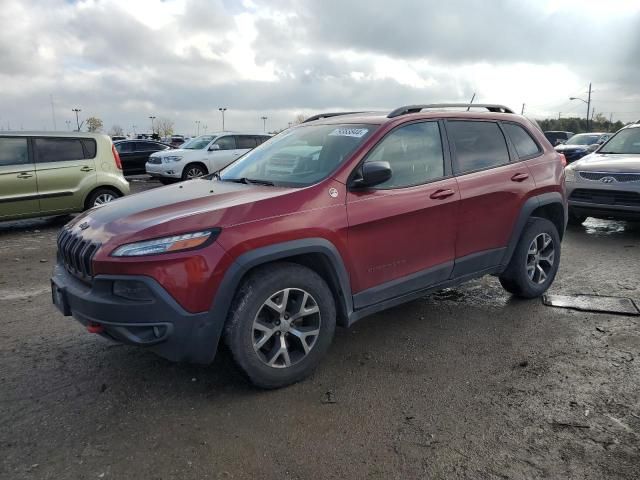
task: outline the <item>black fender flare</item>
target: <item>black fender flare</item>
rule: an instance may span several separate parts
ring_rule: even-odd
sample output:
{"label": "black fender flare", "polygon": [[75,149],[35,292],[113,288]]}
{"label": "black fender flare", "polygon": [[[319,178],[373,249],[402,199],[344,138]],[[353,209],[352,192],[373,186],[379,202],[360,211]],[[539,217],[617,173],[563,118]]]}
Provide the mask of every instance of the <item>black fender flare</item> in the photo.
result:
{"label": "black fender flare", "polygon": [[[564,215],[563,222],[565,228],[568,218],[567,205],[560,192],[548,192],[531,197],[526,200],[521,208],[520,212],[514,226],[504,255],[501,264],[505,269],[511,258],[526,224],[534,211],[539,207],[552,204],[558,204],[562,206]],[[562,237],[563,232],[559,232]]]}

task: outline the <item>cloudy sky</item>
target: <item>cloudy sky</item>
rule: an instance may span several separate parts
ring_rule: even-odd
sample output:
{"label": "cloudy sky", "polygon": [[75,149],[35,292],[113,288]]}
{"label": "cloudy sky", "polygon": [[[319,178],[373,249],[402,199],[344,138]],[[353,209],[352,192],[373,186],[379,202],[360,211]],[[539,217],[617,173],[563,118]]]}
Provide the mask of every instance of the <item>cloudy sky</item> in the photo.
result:
{"label": "cloudy sky", "polygon": [[502,103],[519,110],[524,102],[527,114],[537,118],[585,115],[587,107],[581,102],[567,100],[571,95],[586,98],[587,85],[593,81],[595,110],[625,121],[640,119],[640,0],[309,0],[1,0],[0,5],[0,129],[53,129],[52,98],[57,129],[67,129],[67,121],[75,121],[71,108],[82,108],[81,117],[98,116],[108,131],[116,123],[128,131],[150,131],[150,115],[172,119],[179,133],[194,134],[197,120],[210,131],[221,129],[220,106],[227,107],[226,128],[262,130],[262,116],[268,116],[267,129],[284,128],[296,115],[343,109],[387,110],[403,104],[469,100],[475,91],[478,102]]}

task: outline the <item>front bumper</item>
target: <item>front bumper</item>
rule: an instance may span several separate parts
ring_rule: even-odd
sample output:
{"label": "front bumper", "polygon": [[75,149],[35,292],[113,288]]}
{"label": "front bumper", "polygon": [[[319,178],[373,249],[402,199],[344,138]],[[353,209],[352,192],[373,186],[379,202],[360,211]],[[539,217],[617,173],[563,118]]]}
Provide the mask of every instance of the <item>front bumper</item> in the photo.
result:
{"label": "front bumper", "polygon": [[153,177],[160,178],[162,177],[167,178],[181,178],[183,166],[181,163],[176,163],[176,162],[168,164],[160,163],[162,164],[152,164],[147,162],[145,165],[145,169],[148,174]]}
{"label": "front bumper", "polygon": [[569,208],[572,214],[583,216],[590,216],[598,218],[626,219],[635,220],[640,219],[640,186],[630,186],[619,183],[615,184],[608,184],[592,181],[580,181],[576,182],[566,182]]}
{"label": "front bumper", "polygon": [[[213,312],[191,313],[185,311],[152,277],[125,275],[120,276],[108,275],[96,275],[89,284],[82,282],[66,271],[59,263],[55,268],[51,281],[53,302],[65,316],[71,316],[92,331],[117,342],[144,347],[169,360],[206,364],[210,363],[214,358],[224,319],[216,319]],[[147,300],[132,300],[113,294],[114,281],[133,281],[142,283],[150,294]]]}

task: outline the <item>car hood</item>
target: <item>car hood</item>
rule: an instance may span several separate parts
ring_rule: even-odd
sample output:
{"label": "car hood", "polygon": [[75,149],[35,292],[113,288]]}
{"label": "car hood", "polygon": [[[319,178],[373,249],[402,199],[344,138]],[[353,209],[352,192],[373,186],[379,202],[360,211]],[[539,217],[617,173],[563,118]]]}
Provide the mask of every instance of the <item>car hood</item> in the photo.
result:
{"label": "car hood", "polygon": [[577,170],[585,171],[609,172],[614,173],[640,173],[640,155],[636,154],[631,155],[617,154],[608,154],[592,153],[573,163],[571,167]]}
{"label": "car hood", "polygon": [[563,144],[555,147],[554,146],[555,150],[561,153],[564,151],[583,150],[587,150],[589,149],[589,145],[567,145]]}
{"label": "car hood", "polygon": [[171,149],[160,151],[153,153],[152,156],[157,157],[174,156],[183,155],[181,156],[187,155],[191,155],[195,152],[201,152],[205,149],[197,150],[188,149],[176,148]]}
{"label": "car hood", "polygon": [[[141,237],[151,238],[217,227],[223,227],[259,219],[264,217],[264,208],[260,208],[260,204],[269,199],[296,192],[298,189],[243,184],[203,179],[197,179],[151,190],[121,198],[111,203],[92,209],[77,217],[67,226],[82,233],[83,237],[99,243],[104,244],[116,235],[120,241]],[[287,201],[276,204],[286,205]]]}

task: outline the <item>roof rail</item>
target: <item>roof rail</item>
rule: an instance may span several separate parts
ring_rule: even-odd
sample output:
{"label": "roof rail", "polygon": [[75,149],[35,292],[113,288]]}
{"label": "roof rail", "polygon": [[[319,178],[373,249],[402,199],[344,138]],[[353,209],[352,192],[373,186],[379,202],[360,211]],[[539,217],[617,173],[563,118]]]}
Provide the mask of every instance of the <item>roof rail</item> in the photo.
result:
{"label": "roof rail", "polygon": [[326,118],[351,114],[366,113],[362,111],[350,111],[348,112],[331,112],[318,114],[310,117],[303,121],[302,123],[306,123],[321,119]]}
{"label": "roof rail", "polygon": [[488,111],[496,113],[514,113],[512,110],[503,105],[489,104],[477,104],[455,103],[444,103],[440,104],[409,105],[397,108],[388,114],[387,118],[392,118],[411,113],[417,113],[424,109],[438,109],[454,107],[461,108],[467,108],[467,112],[471,108],[486,108]]}

